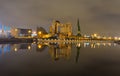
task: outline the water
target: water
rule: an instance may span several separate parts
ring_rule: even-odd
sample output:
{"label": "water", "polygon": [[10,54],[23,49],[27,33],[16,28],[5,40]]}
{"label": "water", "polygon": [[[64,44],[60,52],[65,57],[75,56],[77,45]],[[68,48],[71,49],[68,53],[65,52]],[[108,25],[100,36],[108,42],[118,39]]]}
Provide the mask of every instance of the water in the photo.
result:
{"label": "water", "polygon": [[79,43],[31,43],[13,44],[0,44],[0,76],[43,76],[41,75],[46,76],[46,75],[53,76],[120,76],[120,45],[114,43],[106,42],[83,42]]}

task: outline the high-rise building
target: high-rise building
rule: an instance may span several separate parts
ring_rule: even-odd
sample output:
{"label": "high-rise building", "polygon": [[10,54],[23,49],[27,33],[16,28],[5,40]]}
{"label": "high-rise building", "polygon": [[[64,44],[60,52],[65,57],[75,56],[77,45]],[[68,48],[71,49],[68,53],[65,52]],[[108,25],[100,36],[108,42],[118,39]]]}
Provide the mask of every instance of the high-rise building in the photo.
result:
{"label": "high-rise building", "polygon": [[58,32],[59,34],[59,30],[60,22],[58,21],[53,21],[52,25],[50,27],[50,33],[53,35],[57,34]]}
{"label": "high-rise building", "polygon": [[72,25],[69,23],[65,24],[62,24],[61,28],[60,29],[60,33],[64,34],[64,35],[69,37],[70,36],[72,35]]}
{"label": "high-rise building", "polygon": [[63,38],[68,37],[72,35],[72,27],[71,23],[69,23],[63,24],[58,21],[53,21],[53,23],[50,27],[50,32],[53,36],[57,35],[59,38]]}

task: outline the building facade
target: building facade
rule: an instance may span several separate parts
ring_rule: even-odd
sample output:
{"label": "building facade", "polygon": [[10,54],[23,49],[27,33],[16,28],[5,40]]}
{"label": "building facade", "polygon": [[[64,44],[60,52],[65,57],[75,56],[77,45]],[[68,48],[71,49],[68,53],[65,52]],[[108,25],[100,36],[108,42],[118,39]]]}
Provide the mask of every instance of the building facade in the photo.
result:
{"label": "building facade", "polygon": [[31,37],[32,35],[32,29],[26,29],[16,28],[12,28],[11,31],[11,35],[16,38],[19,37]]}
{"label": "building facade", "polygon": [[58,21],[53,21],[52,25],[50,27],[50,33],[52,36],[56,36],[56,35],[61,39],[65,39],[63,38],[70,37],[72,34],[72,27],[71,23],[69,23],[63,24]]}

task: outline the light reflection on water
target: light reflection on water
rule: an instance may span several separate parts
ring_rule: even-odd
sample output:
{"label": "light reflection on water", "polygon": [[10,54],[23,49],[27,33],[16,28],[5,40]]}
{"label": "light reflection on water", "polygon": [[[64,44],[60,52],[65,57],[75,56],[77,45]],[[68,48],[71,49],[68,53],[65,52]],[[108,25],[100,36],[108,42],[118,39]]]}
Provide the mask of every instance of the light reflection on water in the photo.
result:
{"label": "light reflection on water", "polygon": [[64,43],[66,42],[62,43],[57,42],[53,43],[55,42],[48,43],[44,43],[44,42],[39,43],[33,42],[34,43],[29,43],[13,44],[0,44],[0,55],[2,55],[6,53],[6,52],[15,51],[13,52],[22,51],[20,50],[25,51],[23,50],[28,51],[34,51],[41,52],[45,50],[45,48],[49,48],[48,51],[53,60],[59,60],[59,58],[64,58],[69,59],[71,55],[71,51],[75,50],[76,49],[77,56],[76,61],[78,61],[79,53],[82,47],[83,48],[88,48],[90,49],[95,48],[93,49],[97,48],[97,49],[105,47],[114,47],[118,45],[116,43],[106,42],[88,42],[72,43]]}
{"label": "light reflection on water", "polygon": [[[110,75],[112,76],[114,72],[120,75],[117,71],[120,70],[120,67],[116,68],[118,66],[120,66],[119,62],[120,64],[119,53],[120,55],[119,49],[119,45],[115,43],[107,42],[89,42],[71,43],[56,43],[50,42],[52,43],[46,43],[41,42],[37,43],[30,43],[12,44],[0,44],[0,67],[3,69],[0,69],[4,72],[0,75],[6,75],[7,73],[5,73],[7,69],[8,75],[9,74],[13,74],[14,72],[16,76],[17,74],[24,75],[45,75],[49,74],[56,75],[59,73],[61,74],[59,75],[71,75],[73,76],[78,74],[84,76],[89,74],[94,76],[98,76],[98,73],[102,72],[100,71],[102,70],[106,71],[106,73],[105,75]],[[95,69],[99,71],[93,72],[96,71],[91,69]],[[100,75],[104,76],[104,74],[101,73]],[[112,73],[112,71],[114,67],[114,71]],[[71,72],[68,74],[65,72]],[[108,64],[109,65],[111,66],[108,67]],[[104,66],[105,64],[106,66]]]}

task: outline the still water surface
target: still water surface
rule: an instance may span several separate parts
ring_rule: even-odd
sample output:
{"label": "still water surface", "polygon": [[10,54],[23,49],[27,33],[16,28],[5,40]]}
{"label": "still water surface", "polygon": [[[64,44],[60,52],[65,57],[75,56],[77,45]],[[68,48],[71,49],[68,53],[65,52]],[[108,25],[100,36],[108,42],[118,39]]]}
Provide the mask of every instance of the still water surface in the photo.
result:
{"label": "still water surface", "polygon": [[120,76],[120,45],[114,43],[106,42],[82,42],[80,43],[30,43],[12,44],[0,44],[0,76],[43,76],[41,75],[46,76],[46,75],[53,76],[88,76]]}

